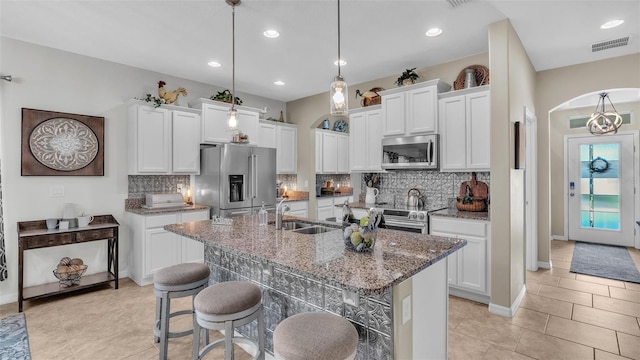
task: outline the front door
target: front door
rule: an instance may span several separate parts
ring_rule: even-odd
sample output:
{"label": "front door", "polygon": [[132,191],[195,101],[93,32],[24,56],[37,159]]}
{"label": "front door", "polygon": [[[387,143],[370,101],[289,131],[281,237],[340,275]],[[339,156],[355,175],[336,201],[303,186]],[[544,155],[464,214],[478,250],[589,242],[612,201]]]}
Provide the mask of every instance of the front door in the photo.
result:
{"label": "front door", "polygon": [[569,239],[573,240],[623,246],[634,246],[634,176],[635,172],[634,155],[634,138],[632,134],[611,135],[567,138],[568,188],[568,203]]}

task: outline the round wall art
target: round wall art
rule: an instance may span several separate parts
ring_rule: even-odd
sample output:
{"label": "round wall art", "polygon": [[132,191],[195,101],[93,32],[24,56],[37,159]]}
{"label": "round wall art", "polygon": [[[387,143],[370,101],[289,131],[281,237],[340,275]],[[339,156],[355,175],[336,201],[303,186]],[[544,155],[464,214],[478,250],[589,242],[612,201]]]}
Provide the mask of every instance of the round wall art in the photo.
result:
{"label": "round wall art", "polygon": [[71,171],[83,168],[92,162],[97,156],[99,147],[98,140],[95,134],[91,129],[81,122],[73,119],[63,118],[54,118],[42,122],[35,127],[31,133],[29,140],[30,149],[35,159],[43,165],[49,168],[60,171]]}

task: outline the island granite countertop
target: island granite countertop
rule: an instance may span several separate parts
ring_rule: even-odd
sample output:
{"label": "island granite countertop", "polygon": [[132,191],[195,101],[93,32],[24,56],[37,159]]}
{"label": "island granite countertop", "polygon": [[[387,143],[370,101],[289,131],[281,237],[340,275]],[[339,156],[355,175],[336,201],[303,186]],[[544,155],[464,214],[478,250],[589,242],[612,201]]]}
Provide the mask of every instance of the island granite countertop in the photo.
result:
{"label": "island granite countertop", "polygon": [[125,211],[133,213],[140,215],[152,215],[170,213],[209,210],[210,207],[204,205],[195,204],[191,205],[186,205],[177,207],[173,207],[150,209],[141,207],[137,207],[125,208]]}
{"label": "island granite countertop", "polygon": [[209,245],[234,253],[246,255],[259,262],[285,267],[290,271],[303,275],[308,275],[323,279],[335,286],[366,295],[382,294],[393,286],[411,277],[466,245],[466,240],[383,229],[379,229],[373,253],[356,253],[345,248],[341,229],[335,223],[312,220],[289,216],[285,216],[284,220],[298,220],[337,228],[333,231],[311,235],[295,233],[289,230],[275,230],[273,223],[275,215],[269,214],[269,225],[258,225],[258,215],[234,217],[232,225],[219,225],[210,220],[190,222],[164,226],[165,230],[205,243],[205,249]]}

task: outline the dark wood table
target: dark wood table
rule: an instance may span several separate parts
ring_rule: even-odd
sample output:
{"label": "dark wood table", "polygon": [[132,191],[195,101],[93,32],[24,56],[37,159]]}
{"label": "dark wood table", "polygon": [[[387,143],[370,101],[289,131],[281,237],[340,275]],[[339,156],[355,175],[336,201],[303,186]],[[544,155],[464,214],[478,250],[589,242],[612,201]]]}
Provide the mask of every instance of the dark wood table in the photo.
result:
{"label": "dark wood table", "polygon": [[[19,312],[23,311],[23,300],[41,298],[71,292],[112,282],[116,283],[114,288],[118,290],[118,238],[119,222],[111,215],[100,215],[95,217],[89,226],[80,228],[72,228],[65,230],[48,230],[46,226],[46,220],[41,220],[18,222],[17,225],[19,252],[19,271],[18,278],[19,292],[18,296]],[[107,271],[84,276],[80,280],[79,284],[66,287],[61,286],[59,282],[50,283],[23,288],[24,260],[24,251],[33,249],[96,241],[107,240]]]}

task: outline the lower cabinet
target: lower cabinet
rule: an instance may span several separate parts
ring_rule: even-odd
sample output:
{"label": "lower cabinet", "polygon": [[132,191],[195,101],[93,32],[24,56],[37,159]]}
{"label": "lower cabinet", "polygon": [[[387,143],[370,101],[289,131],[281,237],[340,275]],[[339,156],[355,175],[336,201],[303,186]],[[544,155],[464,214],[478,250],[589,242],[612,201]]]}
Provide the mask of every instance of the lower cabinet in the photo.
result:
{"label": "lower cabinet", "polygon": [[183,237],[167,231],[163,227],[170,224],[209,219],[209,210],[149,215],[140,215],[132,213],[128,213],[131,244],[131,250],[129,260],[129,266],[130,276],[138,285],[142,286],[153,283],[153,274],[160,268],[187,262],[203,262],[204,256],[204,244],[195,240]]}
{"label": "lower cabinet", "polygon": [[353,202],[353,196],[335,196],[331,197],[325,197],[317,199],[317,220],[325,221],[328,218],[336,217],[336,221],[341,220],[342,216],[342,206],[345,201]]}
{"label": "lower cabinet", "polygon": [[488,304],[490,300],[490,227],[487,221],[431,216],[430,221],[430,234],[433,235],[464,239],[467,241],[467,245],[448,257],[448,269],[450,294],[453,295]]}
{"label": "lower cabinet", "polygon": [[308,201],[291,201],[287,203],[289,205],[290,209],[286,214],[292,216],[307,218],[308,216]]}

